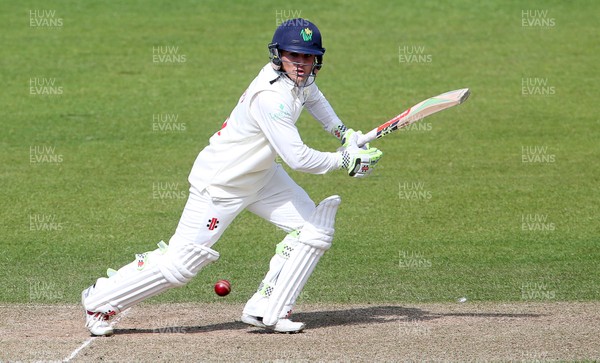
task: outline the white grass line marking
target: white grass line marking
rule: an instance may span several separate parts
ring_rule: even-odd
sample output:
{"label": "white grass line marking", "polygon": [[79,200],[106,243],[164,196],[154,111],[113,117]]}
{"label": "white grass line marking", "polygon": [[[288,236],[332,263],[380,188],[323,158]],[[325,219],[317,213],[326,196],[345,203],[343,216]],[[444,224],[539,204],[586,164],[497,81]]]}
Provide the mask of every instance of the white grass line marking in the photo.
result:
{"label": "white grass line marking", "polygon": [[[75,358],[79,353],[81,351],[93,342],[99,336],[91,336],[91,337],[87,339],[84,343],[72,352],[69,357],[63,359],[63,362],[69,362]],[[129,313],[130,309],[131,308],[128,308],[115,318],[115,319],[110,325],[113,327],[124,317]]]}

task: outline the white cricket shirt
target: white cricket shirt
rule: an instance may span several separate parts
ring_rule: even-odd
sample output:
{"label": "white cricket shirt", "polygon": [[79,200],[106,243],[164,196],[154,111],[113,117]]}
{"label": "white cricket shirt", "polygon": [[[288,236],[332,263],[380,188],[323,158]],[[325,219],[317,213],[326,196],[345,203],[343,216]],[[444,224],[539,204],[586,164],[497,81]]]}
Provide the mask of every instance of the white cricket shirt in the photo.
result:
{"label": "white cricket shirt", "polygon": [[286,75],[279,76],[269,63],[262,69],[241,97],[221,130],[215,133],[210,139],[209,144],[199,153],[189,176],[190,183],[199,190],[207,188],[213,197],[240,197],[252,194],[263,188],[275,171],[277,155],[294,170],[315,174],[322,174],[339,169],[339,153],[317,151],[304,144],[295,125],[303,108],[306,107],[310,114],[323,125],[324,130],[336,135],[337,128],[343,124],[315,83],[305,87],[297,87]]}

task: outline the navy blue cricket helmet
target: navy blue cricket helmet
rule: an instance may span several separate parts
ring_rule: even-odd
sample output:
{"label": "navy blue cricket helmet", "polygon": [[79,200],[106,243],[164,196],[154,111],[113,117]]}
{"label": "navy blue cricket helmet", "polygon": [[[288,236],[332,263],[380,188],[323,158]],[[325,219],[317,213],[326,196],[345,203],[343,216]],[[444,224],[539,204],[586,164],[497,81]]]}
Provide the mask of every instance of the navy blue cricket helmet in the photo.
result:
{"label": "navy blue cricket helmet", "polygon": [[321,34],[316,25],[305,19],[298,18],[285,21],[277,28],[273,36],[272,42],[268,46],[271,61],[275,69],[278,70],[281,68],[280,50],[305,54],[312,54],[316,55],[315,68],[320,69],[322,65],[323,54],[325,53],[325,48],[322,47],[322,39]]}

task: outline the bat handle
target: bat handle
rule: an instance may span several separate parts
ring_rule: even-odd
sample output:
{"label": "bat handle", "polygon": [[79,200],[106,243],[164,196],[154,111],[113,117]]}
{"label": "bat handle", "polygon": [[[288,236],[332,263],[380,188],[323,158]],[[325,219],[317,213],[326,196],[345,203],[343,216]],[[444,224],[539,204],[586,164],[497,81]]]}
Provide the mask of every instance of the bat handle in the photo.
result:
{"label": "bat handle", "polygon": [[376,139],[377,137],[377,127],[366,134],[360,135],[357,141],[357,145],[360,147],[364,146],[365,144],[370,142]]}

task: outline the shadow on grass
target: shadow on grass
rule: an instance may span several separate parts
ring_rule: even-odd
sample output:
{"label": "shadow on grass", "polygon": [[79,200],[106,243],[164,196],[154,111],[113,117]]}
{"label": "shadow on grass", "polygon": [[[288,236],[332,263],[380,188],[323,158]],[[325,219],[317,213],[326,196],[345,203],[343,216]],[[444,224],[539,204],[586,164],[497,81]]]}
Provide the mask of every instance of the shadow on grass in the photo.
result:
{"label": "shadow on grass", "polygon": [[[297,313],[293,315],[293,320],[305,322],[308,330],[327,327],[390,323],[390,321],[407,322],[423,322],[452,316],[482,318],[538,318],[544,314],[520,313],[479,313],[475,312],[463,313],[435,313],[417,308],[408,308],[397,306],[375,306],[368,307]],[[159,327],[151,329],[144,328],[136,329],[115,329],[114,334],[176,334],[205,333],[219,331],[229,331],[246,329],[250,328],[249,333],[273,333],[268,330],[251,327],[239,321],[234,321],[201,326],[179,326]]]}

